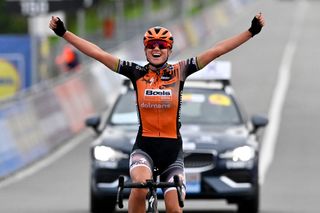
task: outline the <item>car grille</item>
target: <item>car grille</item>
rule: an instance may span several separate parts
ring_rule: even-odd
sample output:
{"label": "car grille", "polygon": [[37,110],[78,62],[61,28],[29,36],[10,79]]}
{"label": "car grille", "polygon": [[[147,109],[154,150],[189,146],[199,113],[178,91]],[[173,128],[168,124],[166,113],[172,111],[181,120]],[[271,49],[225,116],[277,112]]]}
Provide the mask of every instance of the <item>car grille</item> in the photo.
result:
{"label": "car grille", "polygon": [[214,165],[214,155],[211,153],[185,153],[184,156],[184,162],[185,168],[196,168],[211,167],[211,165],[213,169]]}

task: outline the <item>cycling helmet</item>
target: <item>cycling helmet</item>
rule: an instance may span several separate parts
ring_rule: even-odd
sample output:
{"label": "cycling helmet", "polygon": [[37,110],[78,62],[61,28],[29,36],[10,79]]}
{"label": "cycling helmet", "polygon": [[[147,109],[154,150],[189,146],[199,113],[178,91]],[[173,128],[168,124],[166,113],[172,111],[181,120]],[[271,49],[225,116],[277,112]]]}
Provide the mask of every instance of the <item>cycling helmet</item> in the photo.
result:
{"label": "cycling helmet", "polygon": [[173,45],[173,37],[171,33],[168,29],[167,29],[163,27],[157,26],[155,27],[149,28],[146,32],[144,36],[144,46],[146,46],[148,41],[155,40],[160,40],[168,42],[170,46],[171,49]]}

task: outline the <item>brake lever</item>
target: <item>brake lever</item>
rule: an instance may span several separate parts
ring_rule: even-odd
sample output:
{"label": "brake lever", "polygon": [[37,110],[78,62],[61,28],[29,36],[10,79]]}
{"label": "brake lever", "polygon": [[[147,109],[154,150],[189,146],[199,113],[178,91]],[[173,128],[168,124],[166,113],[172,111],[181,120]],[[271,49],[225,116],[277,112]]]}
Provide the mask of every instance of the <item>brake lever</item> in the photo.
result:
{"label": "brake lever", "polygon": [[119,176],[118,190],[117,195],[117,201],[119,208],[123,208],[123,195],[122,191],[123,193],[124,181],[124,176]]}
{"label": "brake lever", "polygon": [[177,192],[179,205],[182,209],[184,206],[184,202],[182,198],[182,185],[180,179],[178,175],[175,175],[174,178],[175,188],[176,186]]}

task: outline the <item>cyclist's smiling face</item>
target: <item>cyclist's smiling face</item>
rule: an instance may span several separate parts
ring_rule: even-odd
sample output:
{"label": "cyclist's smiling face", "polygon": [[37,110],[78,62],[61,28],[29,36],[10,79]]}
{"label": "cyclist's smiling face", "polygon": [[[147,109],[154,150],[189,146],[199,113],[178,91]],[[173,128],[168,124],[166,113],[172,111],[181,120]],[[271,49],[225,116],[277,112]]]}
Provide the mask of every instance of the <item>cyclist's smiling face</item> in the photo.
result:
{"label": "cyclist's smiling face", "polygon": [[167,60],[170,55],[172,51],[169,47],[165,48],[159,47],[159,45],[155,45],[154,47],[150,48],[146,47],[145,49],[145,53],[147,58],[150,63],[157,65],[163,64]]}

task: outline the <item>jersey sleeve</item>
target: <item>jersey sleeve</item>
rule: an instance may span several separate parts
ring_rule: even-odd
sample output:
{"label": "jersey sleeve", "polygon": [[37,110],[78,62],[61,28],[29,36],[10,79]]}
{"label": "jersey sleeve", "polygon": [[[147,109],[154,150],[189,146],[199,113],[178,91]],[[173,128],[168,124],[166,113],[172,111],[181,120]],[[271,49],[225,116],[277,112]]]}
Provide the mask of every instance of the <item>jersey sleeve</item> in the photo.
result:
{"label": "jersey sleeve", "polygon": [[188,76],[200,70],[196,57],[192,57],[194,58],[188,58],[190,59],[183,60],[179,62],[181,72],[180,70],[180,73],[181,74],[180,79],[183,81],[185,81]]}
{"label": "jersey sleeve", "polygon": [[127,77],[133,82],[137,79],[138,79],[140,75],[141,75],[145,68],[135,63],[128,61],[123,60],[119,60],[118,66],[116,72],[122,75]]}

